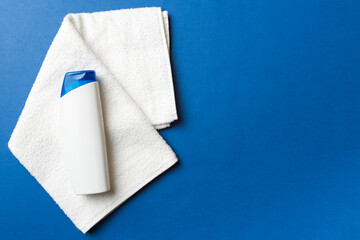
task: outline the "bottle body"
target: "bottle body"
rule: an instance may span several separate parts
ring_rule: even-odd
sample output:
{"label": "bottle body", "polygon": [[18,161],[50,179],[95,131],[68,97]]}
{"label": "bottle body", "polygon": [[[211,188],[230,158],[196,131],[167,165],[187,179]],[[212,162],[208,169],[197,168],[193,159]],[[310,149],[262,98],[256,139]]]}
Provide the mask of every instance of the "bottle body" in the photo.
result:
{"label": "bottle body", "polygon": [[60,138],[62,146],[62,155],[68,174],[72,186],[76,194],[94,194],[108,191],[110,188],[104,126],[103,121],[102,111],[99,88],[99,84],[96,80],[77,87],[64,95],[60,99],[59,127],[60,133]]}

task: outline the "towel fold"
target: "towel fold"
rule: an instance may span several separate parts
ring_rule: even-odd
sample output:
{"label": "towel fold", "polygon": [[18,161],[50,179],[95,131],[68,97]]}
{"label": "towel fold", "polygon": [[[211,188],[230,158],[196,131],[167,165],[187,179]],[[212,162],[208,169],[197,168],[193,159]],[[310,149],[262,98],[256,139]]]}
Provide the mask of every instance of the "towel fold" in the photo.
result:
{"label": "towel fold", "polygon": [[[11,151],[23,165],[38,181],[76,226],[84,233],[150,181],[174,164],[177,160],[175,154],[155,129],[167,127],[173,121],[177,119],[169,56],[169,37],[167,12],[162,12],[160,8],[141,8],[134,9],[92,13],[70,14],[65,17],[59,30],[50,47],[8,144]],[[104,194],[80,196],[75,195],[70,185],[61,157],[61,150],[59,144],[58,119],[58,105],[63,77],[66,72],[87,69],[95,70],[99,81],[102,101],[110,172],[111,191]]]}

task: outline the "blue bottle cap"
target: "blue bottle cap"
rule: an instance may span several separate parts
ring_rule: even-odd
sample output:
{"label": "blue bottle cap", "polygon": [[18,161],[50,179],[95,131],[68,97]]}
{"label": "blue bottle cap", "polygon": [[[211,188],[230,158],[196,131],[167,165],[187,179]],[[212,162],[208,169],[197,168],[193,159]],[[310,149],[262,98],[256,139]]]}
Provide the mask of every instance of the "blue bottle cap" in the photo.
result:
{"label": "blue bottle cap", "polygon": [[69,92],[83,85],[96,81],[96,75],[94,70],[85,70],[83,71],[78,71],[70,72],[66,73],[64,79],[61,91],[61,97],[68,93]]}

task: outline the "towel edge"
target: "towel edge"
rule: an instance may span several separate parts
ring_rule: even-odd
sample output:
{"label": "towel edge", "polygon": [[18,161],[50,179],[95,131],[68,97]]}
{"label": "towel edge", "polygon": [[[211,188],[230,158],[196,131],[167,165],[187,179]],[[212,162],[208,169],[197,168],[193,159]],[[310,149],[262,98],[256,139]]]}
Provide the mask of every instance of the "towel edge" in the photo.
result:
{"label": "towel edge", "polygon": [[149,176],[147,180],[142,182],[142,183],[131,191],[125,199],[118,199],[108,206],[108,208],[96,217],[90,222],[84,226],[83,227],[79,227],[74,223],[80,230],[84,234],[86,234],[89,230],[114,211],[124,203],[131,197],[140,190],[148,184],[154,180],[167,170],[173,166],[174,164],[178,162],[178,159],[175,155],[174,157],[161,166],[159,169]]}

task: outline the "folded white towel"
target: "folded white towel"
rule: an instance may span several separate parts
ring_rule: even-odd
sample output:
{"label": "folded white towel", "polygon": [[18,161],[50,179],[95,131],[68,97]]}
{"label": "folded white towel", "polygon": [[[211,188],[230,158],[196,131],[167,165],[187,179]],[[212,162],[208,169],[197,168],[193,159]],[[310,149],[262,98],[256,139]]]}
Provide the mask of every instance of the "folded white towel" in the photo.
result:
{"label": "folded white towel", "polygon": [[[9,148],[22,164],[37,180],[78,228],[84,233],[132,195],[157,176],[174,164],[177,160],[175,154],[158,133],[154,127],[161,128],[168,126],[173,121],[177,119],[168,48],[168,23],[167,12],[162,12],[160,8],[135,9],[93,13],[71,14],[66,16],[46,56],[9,142]],[[111,191],[105,194],[78,196],[72,191],[61,157],[61,150],[59,146],[58,117],[58,103],[62,81],[66,72],[86,69],[95,69],[99,81],[103,108],[110,171]]]}

